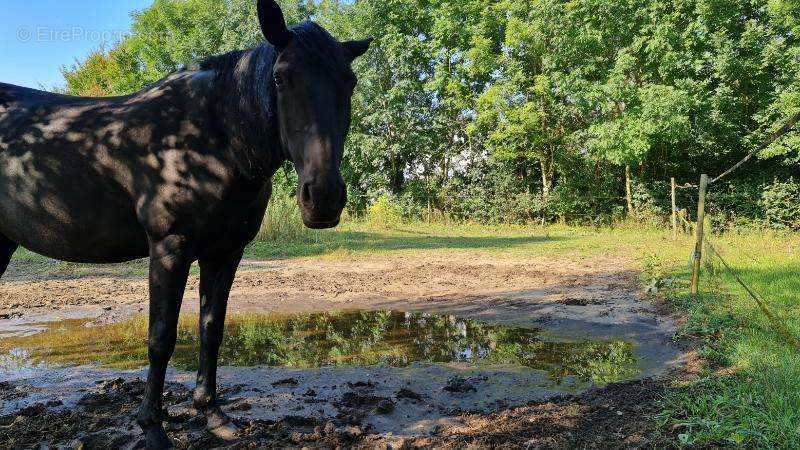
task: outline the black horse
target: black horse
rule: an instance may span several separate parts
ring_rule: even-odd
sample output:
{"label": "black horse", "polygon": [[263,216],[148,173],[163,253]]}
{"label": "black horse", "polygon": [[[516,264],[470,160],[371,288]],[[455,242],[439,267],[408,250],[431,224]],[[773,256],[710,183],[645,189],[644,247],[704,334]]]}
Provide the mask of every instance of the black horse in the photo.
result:
{"label": "black horse", "polygon": [[162,426],[162,394],[167,366],[174,350],[178,317],[191,263],[200,262],[200,363],[193,403],[208,416],[209,428],[225,435],[236,431],[216,404],[216,371],[229,293],[246,245],[256,237],[270,198],[272,176],[285,161],[292,160],[299,175],[298,199],[306,227],[335,228],[346,202],[346,188],[340,172],[345,138],[350,128],[352,95],[357,81],[350,64],[368,50],[371,40],[340,43],[312,21],[288,28],[275,0],[258,0],[258,15],[267,43],[256,48],[215,57],[173,73],[151,87],[130,96],[111,98],[76,98],[0,84],[0,275],[19,246],[59,260],[86,263],[116,263],[150,256],[149,370],[146,394],[138,415],[149,448],[168,448],[172,445]]}

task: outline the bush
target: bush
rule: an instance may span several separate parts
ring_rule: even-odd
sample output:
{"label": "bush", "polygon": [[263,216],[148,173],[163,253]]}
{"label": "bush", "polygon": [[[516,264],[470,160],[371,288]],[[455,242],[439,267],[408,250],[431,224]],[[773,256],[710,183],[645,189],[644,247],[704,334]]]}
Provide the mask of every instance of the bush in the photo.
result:
{"label": "bush", "polygon": [[[661,206],[655,195],[643,184],[635,180],[632,184],[632,200],[636,217],[638,221],[651,226],[662,226],[665,222],[665,218],[670,216],[670,210]],[[668,188],[663,183],[654,183],[649,186],[658,190],[667,191]]]}
{"label": "bush", "polygon": [[562,162],[567,168],[558,180],[547,206],[548,215],[565,222],[574,223],[600,225],[605,225],[613,223],[625,217],[624,185],[622,178],[622,171],[616,166],[599,163],[594,164],[578,158]]}
{"label": "bush", "polygon": [[295,197],[277,194],[273,196],[271,200],[265,217],[258,234],[256,240],[260,242],[277,243],[292,241],[309,237],[314,233],[305,227],[302,221],[298,204]]}
{"label": "bush", "polygon": [[498,164],[487,164],[474,169],[464,176],[452,179],[441,188],[438,204],[453,219],[460,221],[473,221],[485,224],[522,224],[532,222],[540,216],[543,208],[540,193],[531,191],[520,179]]}
{"label": "bush", "polygon": [[414,220],[431,220],[437,203],[437,190],[434,185],[421,180],[412,180],[407,183],[402,193],[397,200],[398,205],[402,210],[402,214],[404,218]]}
{"label": "bush", "polygon": [[393,228],[403,223],[403,210],[401,206],[387,195],[383,195],[376,200],[368,209],[367,214],[367,220],[372,226],[380,228]]}
{"label": "bush", "polygon": [[[713,230],[722,231],[739,228],[749,228],[762,226],[764,219],[764,213],[759,200],[764,187],[764,182],[751,178],[732,180],[718,185],[712,185],[709,191],[707,202],[707,212],[711,217]],[[685,191],[695,197],[688,200],[692,211],[696,210],[697,191],[693,189]]]}
{"label": "bush", "polygon": [[795,182],[791,176],[787,181],[783,182],[776,179],[773,183],[764,186],[759,204],[763,210],[765,220],[768,226],[778,229],[787,229],[800,230],[800,183]]}

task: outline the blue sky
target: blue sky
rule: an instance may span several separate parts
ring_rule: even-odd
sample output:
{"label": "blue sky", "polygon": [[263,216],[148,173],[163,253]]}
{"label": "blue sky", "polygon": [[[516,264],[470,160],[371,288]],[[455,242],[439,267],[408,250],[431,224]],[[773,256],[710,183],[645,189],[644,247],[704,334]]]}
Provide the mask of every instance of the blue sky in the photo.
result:
{"label": "blue sky", "polygon": [[130,30],[131,21],[130,13],[135,10],[141,10],[152,4],[151,0],[0,0],[0,82],[36,88],[64,85],[59,69],[87,56],[92,50],[104,44],[108,47]]}

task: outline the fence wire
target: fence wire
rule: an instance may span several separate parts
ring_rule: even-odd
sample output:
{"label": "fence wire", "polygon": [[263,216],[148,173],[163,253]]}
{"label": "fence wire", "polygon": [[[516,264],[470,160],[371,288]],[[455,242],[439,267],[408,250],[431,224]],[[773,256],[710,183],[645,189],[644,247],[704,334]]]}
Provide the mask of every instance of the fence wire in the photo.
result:
{"label": "fence wire", "polygon": [[[748,294],[757,304],[761,310],[768,318],[774,329],[796,349],[800,351],[800,340],[792,334],[784,324],[765,302],[763,298],[747,285],[710,242],[707,235],[700,235],[697,239],[691,261],[695,264],[702,253],[703,243],[718,258],[724,268]],[[782,126],[768,137],[762,144],[755,148],[740,161],[715,178],[708,179],[706,175],[701,176],[701,184],[707,180],[706,188],[711,186],[738,170],[759,153],[795,128],[800,121],[800,111],[786,121]],[[681,185],[673,184],[673,209],[675,206],[676,194],[677,190],[700,188],[700,198],[699,203],[705,212],[705,197],[707,193],[701,186],[689,183]],[[694,293],[698,285],[699,277],[699,267],[693,266],[692,287]],[[684,229],[692,229],[693,224],[688,221],[681,213],[677,217]],[[696,235],[700,226],[699,222],[694,230]],[[672,221],[677,226],[678,220]],[[677,212],[674,208],[673,215]]]}
{"label": "fence wire", "polygon": [[721,255],[707,237],[703,238],[705,245],[719,260],[725,269],[748,294],[757,304],[761,310],[767,317],[772,325],[773,329],[779,333],[785,340],[798,350],[800,350],[800,340],[790,331],[766,302],[761,295],[757,293],[743,281],[739,275]]}
{"label": "fence wire", "polygon": [[797,124],[800,120],[800,113],[797,113],[788,120],[783,126],[773,133],[760,145],[752,151],[740,161],[729,169],[709,182],[709,184],[714,184],[737,170],[759,153],[783,136],[790,132]]}

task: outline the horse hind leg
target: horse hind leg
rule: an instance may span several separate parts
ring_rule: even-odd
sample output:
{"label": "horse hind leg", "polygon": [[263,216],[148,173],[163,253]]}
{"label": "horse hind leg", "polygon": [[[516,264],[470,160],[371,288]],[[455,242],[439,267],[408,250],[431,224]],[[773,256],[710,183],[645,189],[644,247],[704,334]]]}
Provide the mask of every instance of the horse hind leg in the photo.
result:
{"label": "horse hind leg", "polygon": [[14,253],[17,249],[18,245],[6,237],[0,233],[0,279],[6,271]]}

